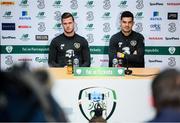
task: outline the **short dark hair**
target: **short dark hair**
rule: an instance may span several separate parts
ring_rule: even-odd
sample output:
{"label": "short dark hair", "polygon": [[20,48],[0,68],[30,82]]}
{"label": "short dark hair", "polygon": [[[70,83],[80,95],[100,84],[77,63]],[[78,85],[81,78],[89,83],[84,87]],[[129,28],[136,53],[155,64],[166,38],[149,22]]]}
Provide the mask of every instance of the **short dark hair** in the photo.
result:
{"label": "short dark hair", "polygon": [[155,106],[159,112],[162,108],[167,107],[173,107],[175,108],[180,107],[180,72],[174,69],[167,69],[163,71],[156,77],[155,78],[152,83],[152,91],[154,99]]}
{"label": "short dark hair", "polygon": [[63,13],[61,17],[61,21],[64,21],[62,20],[70,17],[72,17],[72,18],[74,22],[74,18],[72,14],[68,12],[64,12],[66,13]]}
{"label": "short dark hair", "polygon": [[133,22],[134,21],[134,17],[133,13],[132,13],[129,11],[123,11],[121,15],[121,19],[120,17],[121,21],[123,17],[132,17]]}

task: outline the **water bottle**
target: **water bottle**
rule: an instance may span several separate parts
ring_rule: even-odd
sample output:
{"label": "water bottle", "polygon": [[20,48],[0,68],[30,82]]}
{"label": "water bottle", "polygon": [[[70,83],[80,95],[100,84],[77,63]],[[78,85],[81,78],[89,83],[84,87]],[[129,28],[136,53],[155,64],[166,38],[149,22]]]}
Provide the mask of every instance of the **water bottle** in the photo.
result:
{"label": "water bottle", "polygon": [[73,63],[73,69],[75,67],[79,67],[79,59],[78,58],[74,58]]}
{"label": "water bottle", "polygon": [[67,64],[67,72],[68,74],[72,74],[73,72],[73,68],[72,59],[68,59]]}
{"label": "water bottle", "polygon": [[112,61],[112,67],[118,67],[118,59],[116,58],[115,57]]}
{"label": "water bottle", "polygon": [[123,59],[121,58],[119,58],[118,61],[118,67],[122,67],[123,63]]}

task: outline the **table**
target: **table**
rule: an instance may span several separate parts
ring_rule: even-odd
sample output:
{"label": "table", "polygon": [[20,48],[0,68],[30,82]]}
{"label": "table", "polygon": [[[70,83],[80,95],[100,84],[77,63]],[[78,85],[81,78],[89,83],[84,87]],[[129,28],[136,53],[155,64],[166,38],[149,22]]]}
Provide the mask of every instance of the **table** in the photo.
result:
{"label": "table", "polygon": [[[116,93],[116,97],[115,101],[116,103],[116,107],[112,115],[108,120],[108,122],[141,122],[150,120],[155,115],[155,111],[151,104],[151,83],[154,76],[140,76],[126,75],[123,77],[76,77],[70,74],[67,74],[65,68],[51,68],[47,69],[54,79],[52,90],[52,94],[58,103],[62,106],[66,113],[71,123],[72,122],[88,122],[86,118],[85,118],[80,110],[79,106],[80,102],[86,102],[88,105],[84,103],[85,107],[90,107],[89,105],[91,104],[84,94],[83,101],[79,99],[80,91],[84,89],[91,88],[90,90],[87,90],[88,94],[91,93],[91,94],[96,93],[96,97],[101,92],[105,94],[112,89]],[[157,74],[160,70],[156,68],[130,68],[133,72],[133,74],[140,75],[144,75]],[[108,96],[106,103],[106,107],[111,107],[108,109],[110,113],[110,111],[113,103],[109,101],[111,101],[112,96]],[[89,110],[85,109],[86,114],[90,117]]]}

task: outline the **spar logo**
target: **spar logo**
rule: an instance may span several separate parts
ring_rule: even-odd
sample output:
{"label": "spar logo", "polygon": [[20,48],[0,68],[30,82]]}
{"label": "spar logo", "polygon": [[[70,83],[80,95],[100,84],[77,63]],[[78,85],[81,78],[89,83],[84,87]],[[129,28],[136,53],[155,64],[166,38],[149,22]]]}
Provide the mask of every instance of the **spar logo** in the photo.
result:
{"label": "spar logo", "polygon": [[15,5],[15,2],[11,1],[2,1],[1,0],[0,5],[10,6],[11,5]]}

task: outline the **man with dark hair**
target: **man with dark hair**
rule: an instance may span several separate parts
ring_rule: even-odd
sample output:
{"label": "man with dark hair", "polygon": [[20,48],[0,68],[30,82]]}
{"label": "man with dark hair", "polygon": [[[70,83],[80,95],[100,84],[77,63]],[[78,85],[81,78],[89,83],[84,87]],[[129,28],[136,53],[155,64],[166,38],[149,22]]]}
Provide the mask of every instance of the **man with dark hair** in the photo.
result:
{"label": "man with dark hair", "polygon": [[121,31],[113,35],[110,40],[109,49],[109,67],[110,67],[114,66],[112,64],[113,59],[116,58],[121,60],[119,64],[121,64],[121,67],[144,67],[144,39],[143,35],[132,30],[132,28],[134,24],[134,18],[133,14],[129,11],[124,11],[121,15],[120,20],[121,18],[120,23]]}
{"label": "man with dark hair", "polygon": [[153,81],[152,84],[152,91],[154,102],[154,107],[156,108],[157,112],[156,117],[150,122],[180,122],[180,72],[174,69],[167,69],[159,74]]}
{"label": "man with dark hair", "polygon": [[79,60],[79,66],[82,67],[89,67],[90,65],[90,52],[87,40],[81,36],[75,33],[74,26],[75,25],[74,18],[71,13],[65,12],[61,17],[61,23],[63,27],[64,31],[64,33],[54,38],[51,43],[49,49],[49,56],[48,63],[50,67],[63,67],[67,66],[68,57],[69,58],[73,59],[76,58]]}

